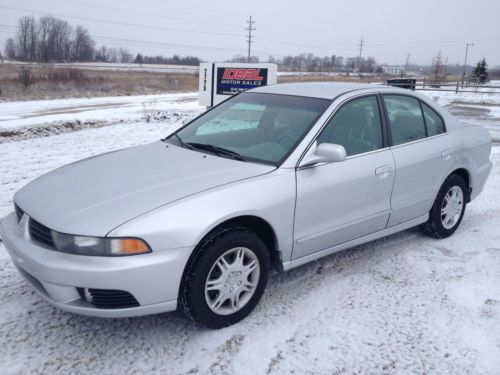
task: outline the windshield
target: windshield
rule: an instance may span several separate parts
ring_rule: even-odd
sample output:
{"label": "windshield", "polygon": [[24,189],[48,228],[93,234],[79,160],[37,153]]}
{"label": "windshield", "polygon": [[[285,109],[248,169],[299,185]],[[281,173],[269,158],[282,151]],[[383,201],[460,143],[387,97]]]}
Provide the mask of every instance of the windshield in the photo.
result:
{"label": "windshield", "polygon": [[254,93],[243,93],[224,102],[215,108],[195,120],[177,132],[175,138],[188,148],[211,152],[222,157],[229,157],[240,160],[261,162],[266,164],[279,165],[297,145],[316,120],[326,109],[330,103],[330,100],[282,95]]}

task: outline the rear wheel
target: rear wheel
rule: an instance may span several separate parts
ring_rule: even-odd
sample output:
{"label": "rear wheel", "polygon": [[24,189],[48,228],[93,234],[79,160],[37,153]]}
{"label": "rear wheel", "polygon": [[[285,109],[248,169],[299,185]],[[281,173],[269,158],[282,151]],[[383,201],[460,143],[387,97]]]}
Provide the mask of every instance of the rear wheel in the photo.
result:
{"label": "rear wheel", "polygon": [[465,211],[466,203],[466,185],[462,177],[455,175],[451,175],[444,182],[438,194],[430,212],[428,221],[422,227],[424,233],[436,238],[445,238],[450,236],[456,231],[462,220]]}
{"label": "rear wheel", "polygon": [[270,265],[268,251],[262,240],[253,232],[244,227],[223,229],[212,234],[197,249],[185,275],[181,297],[181,303],[187,316],[193,320],[211,328],[221,328],[236,323],[249,315],[259,301],[267,284]]}

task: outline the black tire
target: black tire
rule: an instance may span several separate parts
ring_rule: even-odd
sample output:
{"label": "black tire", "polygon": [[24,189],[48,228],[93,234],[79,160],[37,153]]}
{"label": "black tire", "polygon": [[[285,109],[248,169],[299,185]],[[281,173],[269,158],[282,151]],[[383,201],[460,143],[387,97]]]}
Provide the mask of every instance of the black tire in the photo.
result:
{"label": "black tire", "polygon": [[[456,230],[461,223],[465,210],[466,205],[467,189],[464,179],[460,176],[454,174],[449,176],[444,182],[439,191],[429,214],[429,218],[427,222],[421,226],[424,233],[432,237],[440,239],[451,236]],[[463,196],[463,205],[459,218],[451,228],[447,228],[443,225],[441,217],[441,209],[446,195],[450,189],[455,186],[459,187],[461,189]]]}
{"label": "black tire", "polygon": [[[243,227],[235,227],[217,230],[205,238],[195,251],[185,273],[180,292],[180,305],[185,315],[192,320],[212,329],[219,329],[236,323],[248,316],[259,302],[267,285],[270,269],[269,253],[263,241],[252,231]],[[236,247],[244,247],[250,249],[257,257],[260,268],[260,275],[256,289],[248,302],[239,310],[228,315],[220,315],[212,311],[205,298],[205,286],[209,273],[217,260],[226,252]]]}

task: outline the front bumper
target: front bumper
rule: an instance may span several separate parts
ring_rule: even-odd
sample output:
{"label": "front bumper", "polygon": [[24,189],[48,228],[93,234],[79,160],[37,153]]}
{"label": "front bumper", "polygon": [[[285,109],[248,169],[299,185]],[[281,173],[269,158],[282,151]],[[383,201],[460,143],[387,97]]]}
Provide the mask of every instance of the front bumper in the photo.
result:
{"label": "front bumper", "polygon": [[[20,273],[44,300],[61,309],[79,314],[103,317],[128,317],[172,311],[177,308],[177,297],[183,272],[192,248],[184,248],[164,250],[155,250],[151,253],[133,256],[113,257],[101,257],[73,255],[47,249],[31,241],[27,228],[27,221],[23,219],[19,225],[14,212],[3,220],[0,227],[2,239],[16,267]],[[89,288],[126,291],[135,297],[140,306],[127,308],[98,308],[83,298],[76,288]]]}

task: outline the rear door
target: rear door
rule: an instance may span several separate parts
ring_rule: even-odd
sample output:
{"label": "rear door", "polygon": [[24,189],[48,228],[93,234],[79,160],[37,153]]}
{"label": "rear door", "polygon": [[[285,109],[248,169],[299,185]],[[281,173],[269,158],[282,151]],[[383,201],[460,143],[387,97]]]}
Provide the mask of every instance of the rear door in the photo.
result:
{"label": "rear door", "polygon": [[454,152],[453,141],[446,131],[444,121],[433,109],[413,96],[397,94],[383,94],[383,99],[392,142],[392,150],[396,166],[396,172],[391,201],[392,211],[388,225],[390,227],[419,217],[428,213],[435,197],[438,186],[451,166]]}
{"label": "rear door", "polygon": [[345,161],[296,170],[297,185],[297,198],[294,231],[295,237],[292,259],[296,259],[384,229],[390,214],[390,198],[394,176],[394,163],[392,154],[384,140],[378,99],[375,94],[354,99],[344,104],[335,114],[316,139],[318,144],[325,142],[344,145],[348,156]]}

